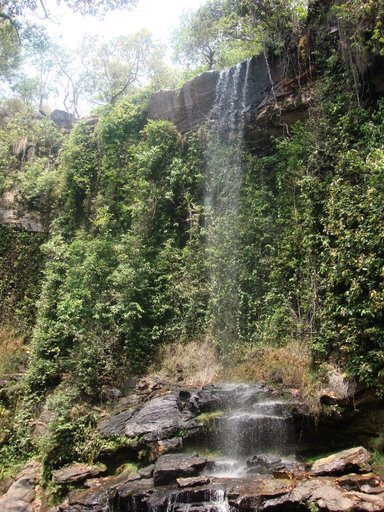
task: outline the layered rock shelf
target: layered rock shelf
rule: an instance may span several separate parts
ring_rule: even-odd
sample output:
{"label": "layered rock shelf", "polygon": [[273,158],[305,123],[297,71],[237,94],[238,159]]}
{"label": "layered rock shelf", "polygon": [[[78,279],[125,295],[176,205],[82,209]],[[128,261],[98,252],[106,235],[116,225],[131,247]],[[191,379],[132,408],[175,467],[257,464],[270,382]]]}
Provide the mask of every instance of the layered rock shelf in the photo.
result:
{"label": "layered rock shelf", "polygon": [[[361,446],[333,456],[334,465],[339,468],[343,466],[347,457],[358,472],[337,477],[331,475],[334,471],[334,467],[329,467],[329,472],[320,477],[312,476],[315,470],[303,473],[301,478],[284,478],[261,477],[237,479],[232,478],[200,477],[185,477],[185,475],[197,474],[206,464],[206,460],[197,456],[179,454],[161,456],[156,463],[154,470],[154,478],[142,478],[138,480],[128,476],[112,477],[88,490],[72,492],[63,504],[51,510],[51,512],[101,512],[112,511],[159,512],[216,511],[283,511],[312,510],[316,506],[318,510],[333,512],[351,512],[356,511],[378,512],[384,510],[384,484],[378,476],[366,471],[361,465],[366,456]],[[329,462],[319,460],[316,465],[325,465]]]}

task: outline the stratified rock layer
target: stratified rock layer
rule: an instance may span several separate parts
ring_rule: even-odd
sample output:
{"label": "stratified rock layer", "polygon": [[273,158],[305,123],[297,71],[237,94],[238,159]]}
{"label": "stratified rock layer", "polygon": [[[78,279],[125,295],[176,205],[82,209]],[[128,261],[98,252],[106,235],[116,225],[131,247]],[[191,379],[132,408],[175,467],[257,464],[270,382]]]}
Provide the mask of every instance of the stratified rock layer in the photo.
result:
{"label": "stratified rock layer", "polygon": [[317,460],[313,465],[310,473],[314,476],[336,475],[362,469],[368,464],[371,458],[371,454],[363,447],[360,446],[339,452],[328,457]]}
{"label": "stratified rock layer", "polygon": [[100,475],[106,471],[106,467],[103,465],[89,465],[78,463],[74,463],[66,467],[53,471],[53,482],[60,484],[68,484],[79,483],[84,481],[90,478],[95,477]]}
{"label": "stratified rock layer", "polygon": [[[153,94],[150,99],[148,109],[148,117],[154,119],[161,119],[168,120],[174,123],[179,131],[183,133],[194,130],[210,119],[216,98],[216,87],[220,76],[219,72],[213,71],[203,73],[189,81],[180,89],[171,91],[160,91]],[[238,64],[238,78],[241,90],[247,91],[246,104],[239,104],[239,108],[243,113],[260,110],[274,97],[272,91],[273,85],[281,76],[279,65],[271,63],[267,65],[264,54]]]}
{"label": "stratified rock layer", "polygon": [[181,454],[168,454],[160,457],[156,462],[153,475],[155,485],[160,485],[176,481],[177,478],[186,478],[196,476],[205,466],[207,462],[207,459],[195,455]]}

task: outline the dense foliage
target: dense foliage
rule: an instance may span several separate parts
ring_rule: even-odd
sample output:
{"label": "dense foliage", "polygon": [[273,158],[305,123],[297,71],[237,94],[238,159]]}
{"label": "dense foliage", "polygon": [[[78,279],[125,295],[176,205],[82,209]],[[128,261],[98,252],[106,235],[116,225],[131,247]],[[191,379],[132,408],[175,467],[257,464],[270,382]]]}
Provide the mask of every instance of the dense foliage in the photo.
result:
{"label": "dense foliage", "polygon": [[192,136],[183,144],[173,126],[163,121],[149,122],[144,126],[140,108],[129,102],[123,102],[109,112],[96,127],[80,122],[73,131],[62,159],[62,208],[53,228],[51,239],[44,247],[48,261],[34,339],[34,348],[30,370],[30,380],[32,387],[42,391],[60,378],[62,374],[70,375],[85,393],[93,395],[106,383],[113,383],[126,372],[144,369],[158,345],[168,340],[194,337],[200,332],[204,319],[201,313],[204,307],[204,258],[194,259],[203,251],[199,208],[202,180],[196,137]]}
{"label": "dense foliage", "polygon": [[173,44],[177,60],[195,70],[224,68],[261,52],[274,53],[278,55],[289,55],[292,48],[296,49],[299,39],[302,34],[307,11],[307,2],[303,0],[296,1],[286,0],[261,0],[257,1],[209,0],[194,12],[186,13],[182,19],[180,28],[174,33]]}
{"label": "dense foliage", "polygon": [[[40,262],[38,248],[42,237],[2,228],[0,254],[2,314],[8,314],[14,306],[26,325],[34,324],[29,365],[20,395],[25,399],[14,403],[15,422],[0,452],[4,462],[40,452],[47,479],[52,468],[75,459],[94,460],[101,451],[92,404],[100,403],[105,387],[121,385],[127,377],[145,371],[161,347],[192,340],[201,345],[212,339],[226,365],[248,346],[257,354],[295,342],[310,349],[315,367],[327,360],[347,371],[349,376],[382,394],[384,358],[383,302],[384,298],[384,175],[384,107],[382,86],[371,78],[383,58],[382,9],[378,2],[339,2],[330,10],[323,9],[320,2],[313,2],[310,21],[312,33],[302,34],[301,2],[236,2],[236,10],[219,10],[233,6],[233,2],[208,2],[184,27],[188,31],[199,18],[200,36],[207,36],[212,58],[228,58],[228,40],[233,42],[240,26],[246,30],[238,40],[256,42],[255,33],[262,34],[263,50],[280,56],[286,70],[300,72],[290,60],[294,46],[300,63],[314,65],[318,72],[306,90],[311,109],[277,139],[267,130],[250,130],[242,145],[216,144],[214,155],[205,129],[182,136],[171,123],[145,119],[146,94],[117,101],[98,117],[78,122],[66,140],[45,118],[26,115],[21,106],[1,117],[0,192],[17,183],[20,204],[30,208],[54,209],[48,239],[42,248],[45,261],[41,293],[39,288]],[[224,218],[212,218],[207,201],[207,168],[215,156],[213,171],[228,179],[235,165],[241,167],[242,177],[228,184],[214,183],[214,194],[226,196],[236,187],[236,207]],[[49,415],[47,434],[37,442],[29,426],[38,414]],[[210,41],[209,10],[215,9],[216,39]],[[235,45],[237,57],[245,47]],[[186,42],[201,44],[188,35]],[[319,31],[325,25],[338,29]],[[34,318],[37,295],[37,322]]]}
{"label": "dense foliage", "polygon": [[44,260],[39,248],[44,239],[44,235],[19,231],[6,226],[0,226],[0,322],[11,323],[25,333],[30,334],[35,318],[36,308],[40,290],[41,274]]}

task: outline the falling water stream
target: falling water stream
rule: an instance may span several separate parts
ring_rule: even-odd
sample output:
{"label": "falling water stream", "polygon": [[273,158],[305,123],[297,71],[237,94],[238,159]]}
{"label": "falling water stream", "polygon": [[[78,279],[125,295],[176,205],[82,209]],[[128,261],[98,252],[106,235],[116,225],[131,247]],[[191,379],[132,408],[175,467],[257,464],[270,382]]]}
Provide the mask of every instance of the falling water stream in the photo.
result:
{"label": "falling water stream", "polygon": [[[240,213],[244,168],[242,153],[243,149],[246,113],[254,103],[259,103],[270,83],[270,77],[263,60],[249,59],[229,69],[221,71],[217,80],[215,100],[212,110],[206,150],[205,199],[207,248],[210,273],[210,315],[213,333],[222,352],[226,352],[232,343],[238,341],[240,320],[240,279],[239,272],[241,260],[241,217]],[[276,399],[259,389],[252,395],[253,386],[244,386],[245,391],[252,391],[243,402],[234,393],[232,402],[224,404],[224,414],[216,424],[216,436],[210,448],[218,451],[223,455],[206,466],[205,474],[220,480],[247,479],[261,474],[266,476],[276,464],[291,464],[294,460],[294,438],[290,403]],[[212,487],[198,501],[195,493],[176,493],[168,503],[167,512],[226,512],[230,510],[225,491]]]}
{"label": "falling water stream", "polygon": [[206,178],[205,197],[207,241],[209,260],[211,291],[211,302],[210,306],[213,331],[223,350],[237,338],[238,328],[239,292],[239,278],[238,274],[240,257],[239,220],[240,199],[243,177],[242,149],[244,130],[244,112],[247,107],[248,90],[251,59],[231,68],[220,72],[216,88],[216,98],[211,113],[211,123],[206,152]]}

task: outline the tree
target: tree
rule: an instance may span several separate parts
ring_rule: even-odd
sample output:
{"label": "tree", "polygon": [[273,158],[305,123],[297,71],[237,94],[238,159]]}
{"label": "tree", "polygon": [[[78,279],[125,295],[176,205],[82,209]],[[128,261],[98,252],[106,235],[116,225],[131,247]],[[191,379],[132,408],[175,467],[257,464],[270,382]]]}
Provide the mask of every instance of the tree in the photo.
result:
{"label": "tree", "polygon": [[213,69],[216,65],[217,57],[223,37],[223,35],[219,29],[218,22],[223,15],[223,1],[210,1],[195,12],[186,13],[182,18],[180,29],[174,33],[173,44],[175,52],[176,60],[183,64],[188,66],[192,64],[193,67],[204,66],[209,70]]}
{"label": "tree", "polygon": [[[46,33],[42,28],[35,24],[28,22],[26,16],[31,13],[43,19],[50,18],[50,13],[47,4],[47,0],[0,0],[0,79],[7,79],[20,62],[20,52],[23,47],[33,45],[34,47],[43,45],[46,38]],[[74,11],[83,14],[90,14],[103,16],[109,11],[121,8],[129,8],[136,4],[138,0],[56,0],[56,4],[65,4]]]}
{"label": "tree", "polygon": [[74,11],[83,14],[99,15],[103,15],[110,11],[118,9],[128,8],[134,6],[137,2],[137,0],[57,0],[57,4],[63,3],[67,5]]}
{"label": "tree", "polygon": [[150,55],[154,48],[154,44],[149,31],[143,30],[143,31],[130,35],[119,36],[100,45],[93,54],[90,54],[89,67],[92,78],[92,87],[95,93],[94,99],[99,102],[111,104],[115,104],[118,99],[131,91],[134,86],[147,77],[148,65]]}
{"label": "tree", "polygon": [[276,53],[280,53],[294,41],[296,44],[301,31],[306,14],[306,0],[210,0],[195,12],[184,15],[181,21],[181,28],[174,33],[173,43],[176,59],[183,64],[197,68],[202,66],[207,69],[222,68],[259,53],[265,48],[269,48]]}
{"label": "tree", "polygon": [[5,17],[1,16],[0,21],[0,77],[6,78],[10,78],[12,72],[18,65],[20,60],[19,45],[19,41],[16,33],[10,20]]}
{"label": "tree", "polygon": [[57,94],[61,71],[58,62],[58,56],[63,54],[64,50],[52,41],[48,41],[44,46],[32,50],[24,57],[24,61],[28,64],[28,75],[22,74],[15,82],[11,89],[25,102],[29,102],[35,105],[42,112],[43,106],[50,96]]}
{"label": "tree", "polygon": [[93,37],[85,36],[77,49],[71,53],[63,51],[60,55],[57,56],[57,60],[62,76],[64,79],[62,83],[64,96],[63,103],[66,111],[70,113],[76,118],[80,118],[80,106],[83,95],[91,91],[93,82],[89,59],[91,51],[93,50],[97,40]]}

